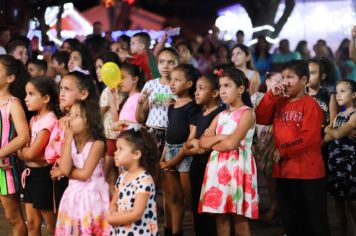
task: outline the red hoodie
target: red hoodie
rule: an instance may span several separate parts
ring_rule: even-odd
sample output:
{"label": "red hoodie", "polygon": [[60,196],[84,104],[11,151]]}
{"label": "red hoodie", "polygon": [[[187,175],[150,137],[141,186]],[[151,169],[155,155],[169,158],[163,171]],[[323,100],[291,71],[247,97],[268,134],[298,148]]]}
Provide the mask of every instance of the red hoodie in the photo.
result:
{"label": "red hoodie", "polygon": [[153,79],[152,73],[149,64],[149,58],[147,53],[143,52],[143,53],[133,55],[133,56],[129,61],[129,63],[139,66],[144,72],[145,73],[146,81]]}
{"label": "red hoodie", "polygon": [[323,119],[323,114],[321,109],[317,102],[309,95],[305,95],[294,102],[282,97],[274,97],[270,90],[263,98],[256,109],[256,123],[264,125],[269,125],[273,124],[273,130],[276,147],[280,153],[281,157],[280,161],[274,165],[273,173],[273,177],[278,178],[305,179],[318,179],[324,177],[324,164],[321,153],[321,127]]}

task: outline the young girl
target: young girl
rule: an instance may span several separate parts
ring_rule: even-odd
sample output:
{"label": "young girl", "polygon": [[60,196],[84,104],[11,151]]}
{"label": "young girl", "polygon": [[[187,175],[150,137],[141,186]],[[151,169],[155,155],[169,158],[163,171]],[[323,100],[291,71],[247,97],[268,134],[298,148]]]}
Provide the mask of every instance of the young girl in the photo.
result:
{"label": "young girl", "polygon": [[241,44],[237,44],[232,48],[231,55],[231,60],[234,66],[244,72],[245,76],[247,77],[250,82],[249,86],[248,91],[250,95],[254,94],[258,89],[260,83],[259,74],[254,68],[252,62],[252,56],[247,46]]}
{"label": "young girl", "polygon": [[208,152],[198,147],[198,140],[209,126],[216,115],[220,113],[223,109],[218,103],[219,97],[219,88],[218,77],[214,74],[208,74],[208,75],[200,77],[197,83],[195,95],[195,100],[197,104],[204,107],[197,117],[196,126],[196,132],[195,137],[187,142],[185,146],[188,152],[193,155],[193,160],[190,169],[191,195],[194,224],[194,230],[196,235],[216,235],[215,217],[213,215],[205,214],[198,214],[198,207],[201,189],[205,171],[210,152]]}
{"label": "young girl", "polygon": [[200,75],[199,71],[190,64],[181,64],[172,71],[170,84],[172,93],[177,97],[174,105],[169,106],[168,115],[168,125],[166,135],[166,143],[165,148],[160,165],[165,170],[164,179],[164,183],[165,203],[168,207],[168,211],[165,212],[165,217],[171,218],[173,235],[182,235],[182,226],[184,215],[184,200],[189,206],[191,196],[189,176],[189,171],[192,160],[192,157],[186,157],[185,149],[181,149],[187,140],[195,137],[195,133],[196,117],[200,109],[193,100],[197,80]]}
{"label": "young girl", "polygon": [[22,165],[15,152],[29,142],[29,130],[26,119],[25,113],[22,106],[21,101],[24,97],[24,88],[29,76],[24,65],[13,57],[8,55],[0,55],[0,118],[0,132],[1,137],[0,150],[0,199],[4,209],[6,219],[12,225],[12,235],[17,236],[22,236],[26,235],[26,227],[21,210],[20,199],[20,173],[22,170]]}
{"label": "young girl", "polygon": [[143,130],[138,130],[130,129],[121,133],[117,141],[117,150],[115,153],[115,165],[118,167],[126,167],[127,171],[123,172],[119,177],[116,184],[116,190],[107,215],[107,219],[110,224],[114,226],[110,235],[158,235],[158,231],[155,196],[155,185],[152,177],[158,169],[157,160],[158,151],[156,143],[154,139],[150,134]]}
{"label": "young girl", "polygon": [[[61,109],[64,114],[67,114],[76,100],[88,100],[97,101],[98,99],[95,86],[93,80],[88,76],[80,72],[74,71],[76,72],[71,72],[64,76],[60,83],[60,92],[59,96]],[[58,166],[58,162],[61,156],[62,145],[64,141],[65,124],[69,118],[68,116],[63,116],[55,125],[51,133],[49,144],[46,148],[45,155],[47,162],[54,165],[51,171],[51,175],[54,181],[55,199],[56,207],[58,207],[62,196],[68,184],[68,178],[57,178],[64,175],[60,173]]]}
{"label": "young girl", "polygon": [[356,128],[356,111],[355,107],[356,93],[356,85],[355,81],[349,80],[340,80],[336,87],[336,99],[338,104],[345,107],[345,111],[339,113],[336,117],[331,126],[326,127],[324,141],[330,141],[329,146],[328,168],[329,172],[328,183],[329,191],[335,198],[337,208],[338,216],[344,235],[346,235],[350,227],[346,216],[347,209],[351,209],[350,210],[354,223],[356,223],[356,151],[356,147],[355,140],[350,136],[354,135]]}
{"label": "young girl", "polygon": [[[256,132],[254,138],[254,144],[252,147],[257,167],[262,173],[267,182],[268,192],[269,192],[270,208],[261,218],[267,222],[271,222],[275,218],[277,214],[277,201],[275,193],[276,189],[274,179],[272,178],[273,162],[274,147],[273,134],[273,125],[256,125]],[[281,73],[277,72],[271,72],[266,74],[265,79],[260,86],[259,91],[251,96],[251,101],[253,105],[253,108],[256,108],[267,91],[282,81],[282,77]]]}
{"label": "young girl", "polygon": [[335,95],[328,92],[327,88],[322,88],[321,85],[322,81],[326,80],[330,80],[330,75],[327,74],[327,69],[324,67],[327,66],[322,59],[314,58],[309,60],[309,65],[310,77],[307,85],[308,87],[308,94],[316,99],[324,113],[323,128],[329,125],[331,121],[333,121],[337,113],[337,105]]}
{"label": "young girl", "polygon": [[[115,121],[118,121],[118,113],[119,105],[123,98],[123,93],[121,93],[119,87],[113,88],[106,87],[102,92],[99,101],[101,113],[103,115],[104,133],[106,138],[105,169],[109,168],[108,167],[110,162],[113,162],[114,153],[116,149],[116,145],[117,133],[113,129],[113,125]],[[108,62],[113,62],[117,64],[119,63],[119,59],[117,55],[113,52],[104,52],[98,56],[95,63],[96,65],[96,72],[97,78],[99,83],[103,84],[101,76],[101,69],[103,65]],[[107,170],[105,172],[107,176]],[[108,176],[105,177],[108,178]]]}
{"label": "young girl", "polygon": [[37,114],[30,120],[31,140],[29,146],[25,147],[18,151],[19,155],[26,163],[27,167],[22,174],[23,196],[23,201],[25,204],[27,223],[28,235],[41,235],[41,218],[43,217],[45,221],[47,229],[50,235],[54,234],[54,229],[56,217],[53,211],[53,188],[50,173],[52,166],[45,159],[45,149],[48,144],[51,132],[57,120],[61,114],[59,108],[55,82],[48,77],[37,77],[30,80],[25,87],[27,95],[25,99],[26,105],[28,110]]}
{"label": "young girl", "polygon": [[165,142],[165,133],[168,123],[168,110],[169,102],[172,97],[172,93],[169,85],[171,72],[178,64],[178,60],[179,56],[176,50],[172,48],[163,48],[158,54],[158,69],[161,76],[160,78],[154,79],[146,82],[141,94],[136,111],[136,118],[138,123],[145,124],[148,129],[148,132],[152,133],[156,138],[159,144],[160,153],[162,153]]}
{"label": "young girl", "polygon": [[242,71],[234,68],[228,68],[223,71],[219,80],[220,88],[220,96],[223,102],[228,105],[228,109],[217,116],[209,127],[199,141],[199,146],[205,149],[212,149],[205,174],[200,199],[199,212],[211,213],[215,214],[217,225],[217,235],[230,235],[234,231],[236,235],[250,235],[249,225],[247,218],[257,219],[258,213],[257,178],[256,167],[251,150],[252,140],[254,132],[255,120],[249,95],[246,89],[248,86],[248,81]]}
{"label": "young girl", "polygon": [[119,115],[118,120],[120,121],[114,123],[114,129],[119,131],[124,129],[129,126],[129,124],[137,123],[136,118],[136,110],[140,96],[141,89],[143,88],[145,82],[144,73],[142,69],[135,65],[127,63],[124,63],[121,68],[122,73],[121,90],[126,96],[121,102],[119,106]]}
{"label": "young girl", "polygon": [[105,138],[103,132],[103,126],[101,120],[100,113],[95,111],[99,111],[99,106],[97,102],[89,100],[78,100],[71,108],[69,115],[69,121],[66,122],[64,142],[62,154],[59,165],[60,172],[69,178],[69,184],[63,195],[59,208],[55,234],[59,236],[64,235],[109,235],[111,228],[106,219],[104,213],[108,210],[109,204],[109,189],[104,177],[104,173],[103,166],[104,162]]}

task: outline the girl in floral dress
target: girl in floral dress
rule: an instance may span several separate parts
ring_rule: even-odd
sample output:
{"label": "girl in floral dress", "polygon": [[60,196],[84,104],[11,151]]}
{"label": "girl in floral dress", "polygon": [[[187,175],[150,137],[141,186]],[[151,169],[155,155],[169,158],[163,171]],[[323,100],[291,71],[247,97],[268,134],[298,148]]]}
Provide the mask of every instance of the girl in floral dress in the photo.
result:
{"label": "girl in floral dress", "polygon": [[66,235],[89,235],[104,236],[110,234],[111,227],[108,223],[105,217],[105,213],[108,209],[109,205],[109,188],[107,183],[105,182],[103,165],[104,163],[105,137],[103,131],[103,127],[99,112],[91,112],[100,110],[97,102],[89,100],[86,101],[77,101],[71,108],[69,115],[70,119],[66,123],[62,153],[59,165],[60,173],[69,177],[69,184],[62,197],[59,208],[55,234],[59,236]]}
{"label": "girl in floral dress", "polygon": [[247,91],[249,83],[243,72],[235,68],[225,68],[219,80],[220,88],[220,96],[223,102],[228,105],[228,109],[222,112],[215,118],[210,126],[199,140],[199,146],[205,149],[213,149],[206,168],[200,199],[199,210],[197,211],[216,214],[217,226],[217,235],[229,235],[233,232],[240,235],[250,235],[249,225],[247,218],[257,219],[258,215],[257,178],[255,161],[252,155],[251,148],[254,131],[255,119],[249,95]]}

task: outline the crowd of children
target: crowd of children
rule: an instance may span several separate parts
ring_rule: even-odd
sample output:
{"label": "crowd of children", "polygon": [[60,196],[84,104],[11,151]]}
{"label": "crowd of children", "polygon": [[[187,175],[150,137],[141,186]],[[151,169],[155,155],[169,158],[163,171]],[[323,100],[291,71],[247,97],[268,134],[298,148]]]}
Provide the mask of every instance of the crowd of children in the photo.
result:
{"label": "crowd of children", "polygon": [[[203,43],[205,54],[195,60],[189,44],[178,40],[175,47],[163,47],[162,40],[152,53],[149,48],[151,40],[147,33],[141,32],[130,37],[123,36],[92,58],[83,45],[75,39],[66,40],[60,50],[42,60],[28,57],[26,44],[18,40],[10,41],[7,48],[8,55],[0,55],[0,129],[1,133],[0,166],[0,198],[14,235],[41,235],[41,224],[45,225],[49,235],[159,235],[157,193],[163,192],[164,235],[184,235],[183,223],[186,210],[192,211],[194,235],[251,235],[249,219],[261,219],[268,222],[280,215],[285,234],[289,236],[311,235],[330,236],[327,206],[327,191],[335,199],[341,231],[346,234],[350,227],[346,216],[349,211],[354,219],[350,222],[356,223],[356,161],[355,139],[356,117],[355,109],[356,89],[355,78],[337,80],[330,67],[336,67],[330,59],[323,57],[285,62],[277,69],[261,76],[253,65],[253,54],[247,46],[238,44],[231,48],[221,47],[219,58],[224,64],[215,65],[208,53],[213,45],[208,41]],[[109,61],[120,66],[122,77],[120,84],[114,88],[105,87],[100,68]],[[260,214],[257,173],[266,179],[269,192],[270,208],[266,214]],[[204,69],[196,68],[204,63]],[[222,58],[231,53],[231,58]],[[21,207],[23,202],[25,215]]]}

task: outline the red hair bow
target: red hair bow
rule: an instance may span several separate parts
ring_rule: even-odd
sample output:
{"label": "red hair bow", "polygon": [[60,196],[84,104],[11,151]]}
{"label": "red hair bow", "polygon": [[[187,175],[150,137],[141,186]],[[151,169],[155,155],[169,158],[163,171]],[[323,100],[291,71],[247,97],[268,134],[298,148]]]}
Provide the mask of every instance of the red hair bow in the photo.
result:
{"label": "red hair bow", "polygon": [[221,76],[223,72],[223,68],[218,69],[216,72],[216,74],[219,78]]}

